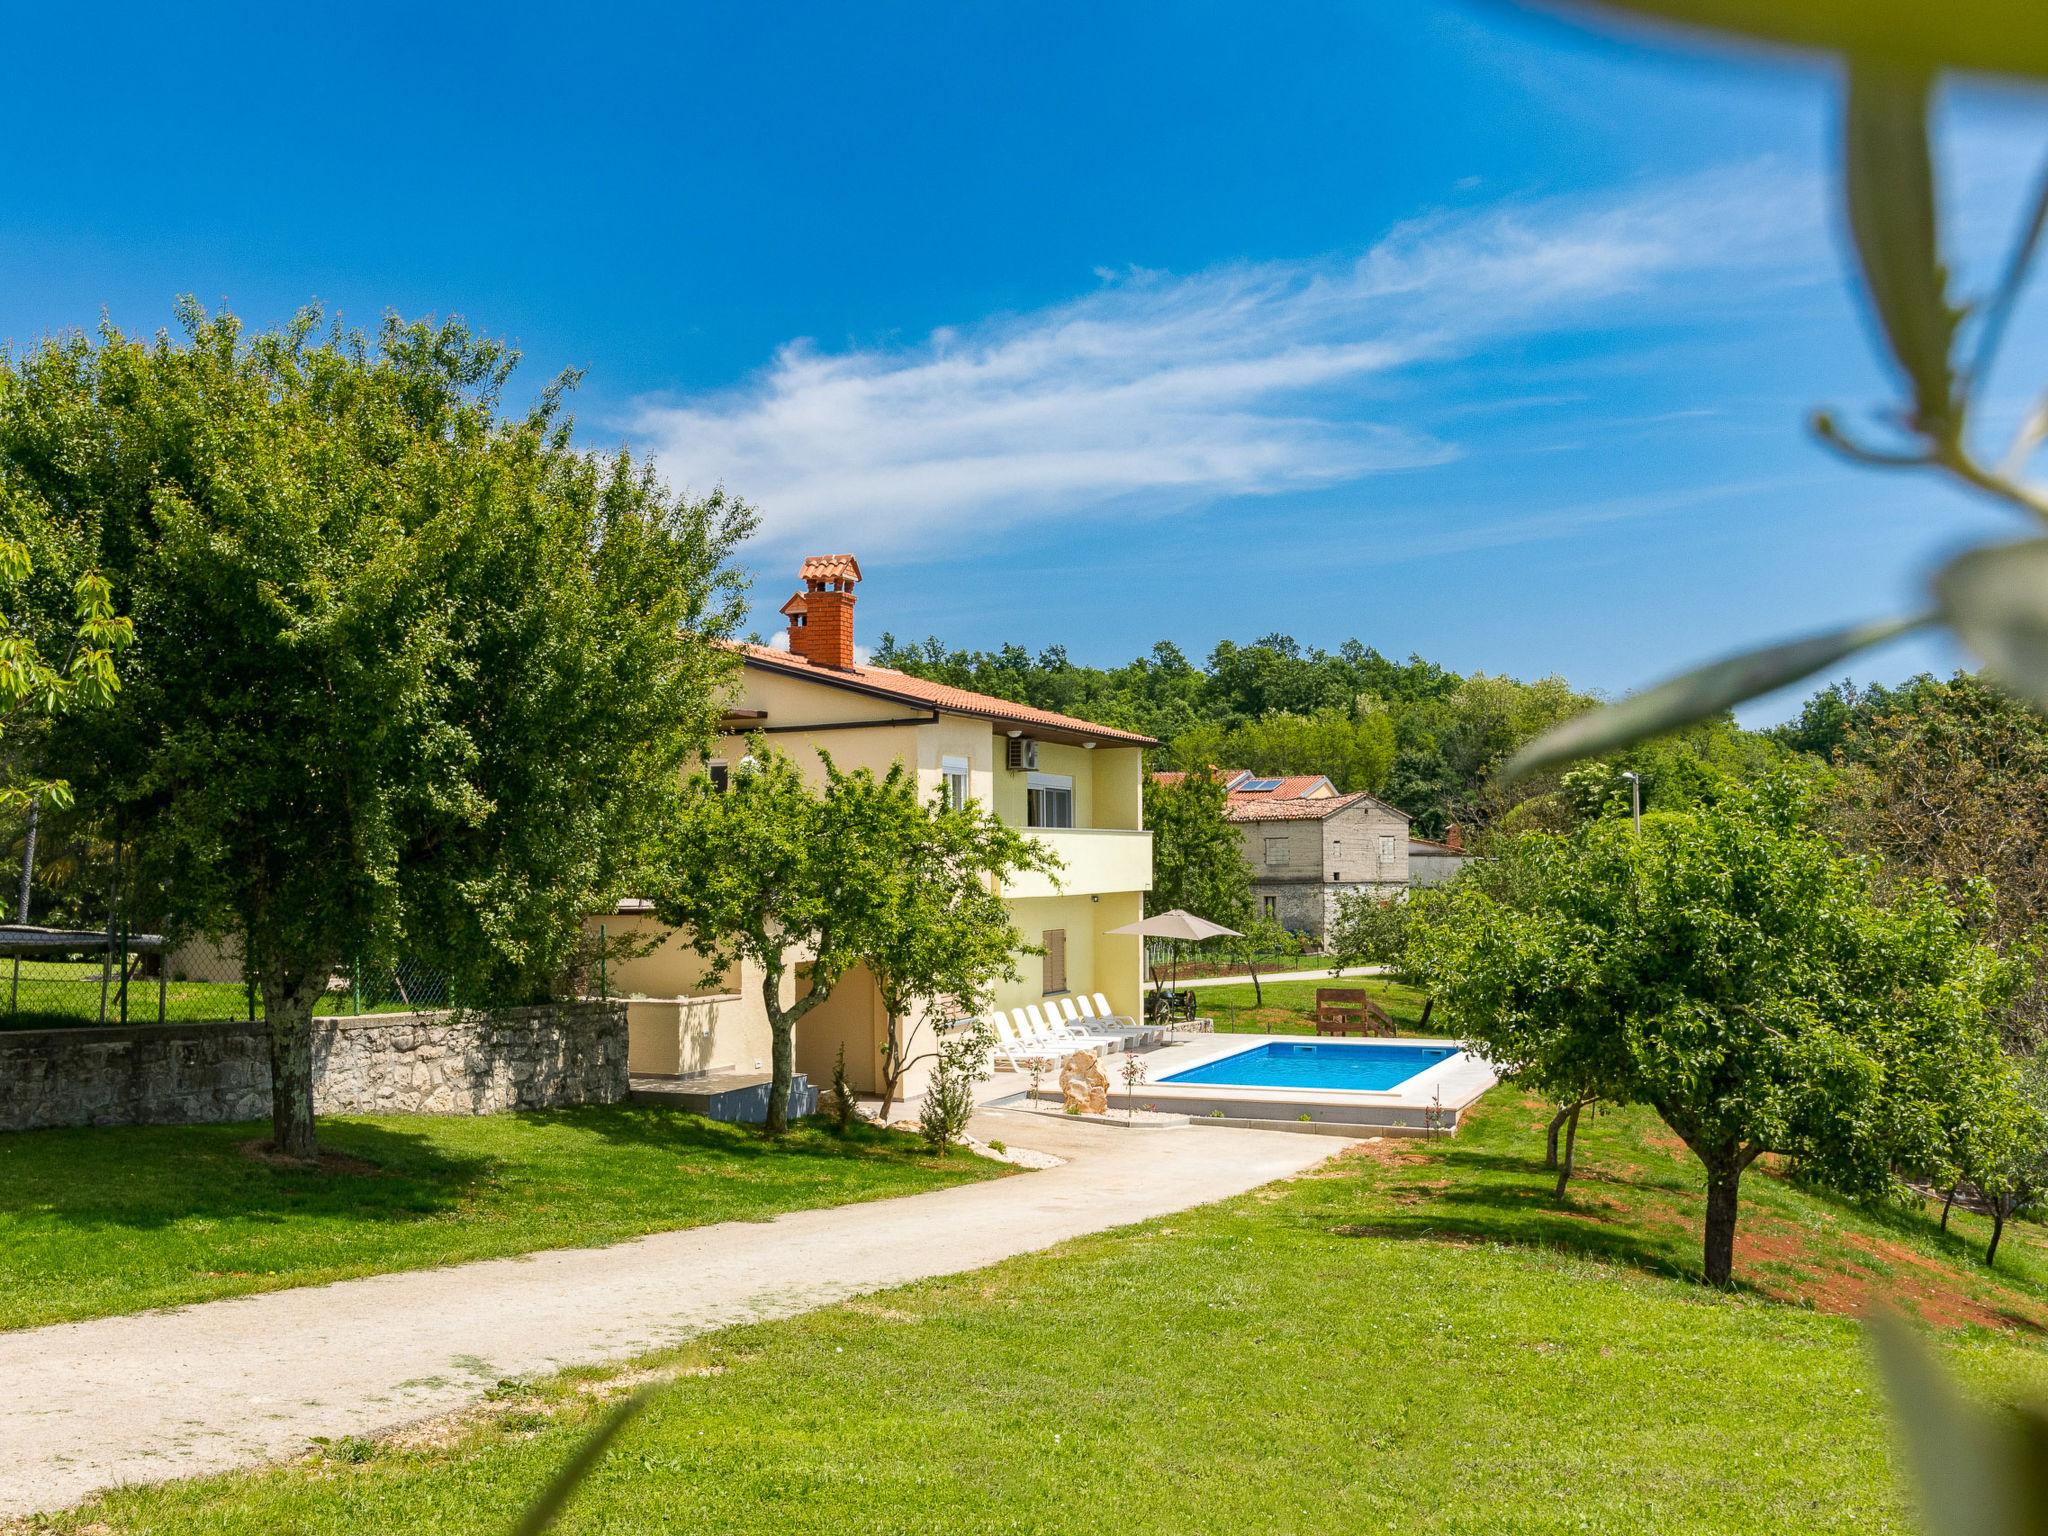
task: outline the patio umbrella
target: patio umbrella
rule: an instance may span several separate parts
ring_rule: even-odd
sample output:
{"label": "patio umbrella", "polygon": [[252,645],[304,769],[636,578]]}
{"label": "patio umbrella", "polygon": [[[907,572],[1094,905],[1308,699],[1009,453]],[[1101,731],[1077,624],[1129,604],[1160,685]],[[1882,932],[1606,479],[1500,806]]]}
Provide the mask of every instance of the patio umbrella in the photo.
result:
{"label": "patio umbrella", "polygon": [[[1216,937],[1242,937],[1242,933],[1180,909],[1171,910],[1107,931],[1109,935],[1124,936],[1159,937],[1180,941],[1199,942]],[[1173,983],[1177,987],[1177,949],[1174,961]]]}

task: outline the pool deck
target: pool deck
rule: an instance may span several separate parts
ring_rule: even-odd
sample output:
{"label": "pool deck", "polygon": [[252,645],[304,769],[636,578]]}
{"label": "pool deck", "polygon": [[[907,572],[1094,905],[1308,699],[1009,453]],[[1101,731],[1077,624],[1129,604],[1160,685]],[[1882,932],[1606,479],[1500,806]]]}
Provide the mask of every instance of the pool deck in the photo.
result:
{"label": "pool deck", "polygon": [[1319,1043],[1367,1049],[1388,1046],[1450,1047],[1458,1052],[1388,1090],[1166,1083],[1162,1079],[1270,1043],[1316,1043],[1316,1036],[1235,1033],[1201,1036],[1142,1054],[1148,1079],[1127,1094],[1113,1058],[1108,1065],[1111,1106],[1121,1110],[1134,1101],[1137,1107],[1242,1125],[1262,1124],[1290,1128],[1327,1125],[1366,1128],[1390,1134],[1422,1134],[1432,1130],[1453,1132],[1463,1112],[1498,1080],[1490,1065],[1455,1041],[1418,1037],[1387,1040],[1325,1039]]}

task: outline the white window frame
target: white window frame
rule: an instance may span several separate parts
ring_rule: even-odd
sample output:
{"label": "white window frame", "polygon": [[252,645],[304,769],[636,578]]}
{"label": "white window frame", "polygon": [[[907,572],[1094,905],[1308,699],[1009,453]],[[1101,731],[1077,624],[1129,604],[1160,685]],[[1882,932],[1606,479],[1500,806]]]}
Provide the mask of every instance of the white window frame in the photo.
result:
{"label": "white window frame", "polygon": [[941,759],[941,776],[946,802],[953,809],[962,809],[970,797],[970,770],[968,761],[965,757],[947,756]]}
{"label": "white window frame", "polygon": [[1392,834],[1381,834],[1379,840],[1379,861],[1383,864],[1395,863],[1396,855],[1396,848],[1395,839]]}
{"label": "white window frame", "polygon": [[[1030,772],[1027,777],[1027,826],[1036,829],[1053,830],[1072,829],[1075,825],[1074,782],[1072,776]],[[1049,819],[1063,813],[1064,819]]]}

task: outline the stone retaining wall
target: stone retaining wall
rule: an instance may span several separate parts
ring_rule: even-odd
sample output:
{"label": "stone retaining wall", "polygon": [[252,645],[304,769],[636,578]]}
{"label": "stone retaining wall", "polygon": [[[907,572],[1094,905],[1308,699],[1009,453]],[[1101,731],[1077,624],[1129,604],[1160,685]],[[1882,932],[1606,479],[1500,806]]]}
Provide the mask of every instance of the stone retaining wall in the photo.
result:
{"label": "stone retaining wall", "polygon": [[[579,1002],[478,1013],[436,1012],[314,1020],[315,1100],[321,1113],[418,1113],[471,1114],[622,1101],[628,1092],[628,1031],[623,1003]],[[228,1022],[0,1032],[0,1131],[87,1125],[209,1123],[267,1118],[270,1113],[267,1031],[262,1023]]]}

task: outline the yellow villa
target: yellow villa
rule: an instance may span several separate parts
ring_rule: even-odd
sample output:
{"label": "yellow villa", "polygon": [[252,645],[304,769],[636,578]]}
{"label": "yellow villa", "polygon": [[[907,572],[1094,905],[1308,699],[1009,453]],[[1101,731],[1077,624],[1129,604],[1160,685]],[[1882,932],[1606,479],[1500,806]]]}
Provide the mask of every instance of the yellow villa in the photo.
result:
{"label": "yellow villa", "polygon": [[[1151,837],[1142,827],[1142,752],[1154,743],[1147,737],[856,662],[853,617],[860,566],[851,554],[807,558],[799,571],[803,587],[781,610],[789,622],[787,649],[744,646],[739,696],[708,766],[715,782],[740,763],[749,734],[759,732],[821,778],[820,747],[842,767],[884,770],[899,761],[915,769],[922,792],[976,800],[1049,844],[1064,864],[1056,878],[1027,874],[1003,892],[1020,933],[1045,953],[1019,956],[1020,980],[1002,984],[990,1003],[1015,1008],[1072,993],[1104,992],[1117,1011],[1136,1016],[1142,1004],[1142,941],[1106,932],[1141,918],[1152,875]],[[758,977],[750,966],[712,973],[679,934],[658,930],[642,905],[630,903],[606,919],[607,937],[655,947],[610,966],[610,989],[630,996],[633,1071],[654,1076],[763,1072],[768,1065],[770,1036]],[[856,1090],[876,1089],[886,1020],[872,976],[858,968],[796,1028],[796,1067],[815,1084],[828,1081],[841,1046]],[[909,1055],[929,1049],[935,1018],[908,1021]],[[905,1085],[910,1098],[922,1093],[926,1073],[920,1066]]]}

